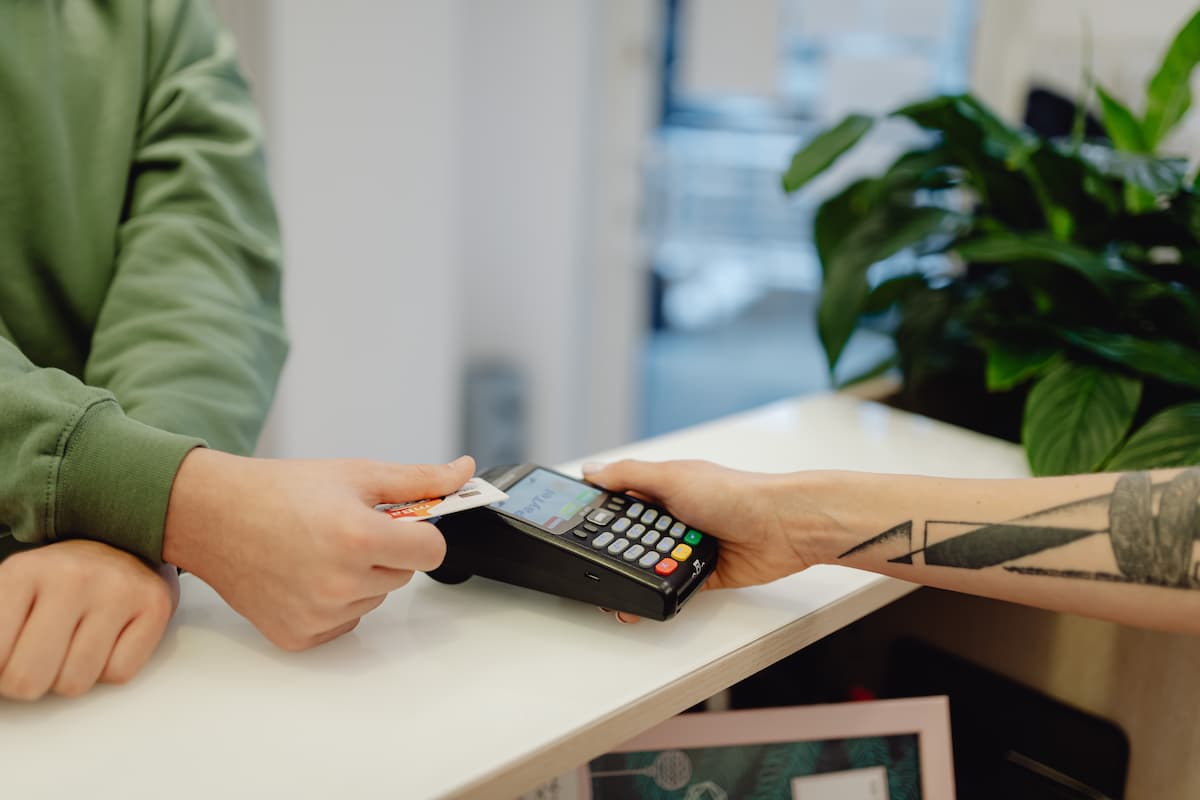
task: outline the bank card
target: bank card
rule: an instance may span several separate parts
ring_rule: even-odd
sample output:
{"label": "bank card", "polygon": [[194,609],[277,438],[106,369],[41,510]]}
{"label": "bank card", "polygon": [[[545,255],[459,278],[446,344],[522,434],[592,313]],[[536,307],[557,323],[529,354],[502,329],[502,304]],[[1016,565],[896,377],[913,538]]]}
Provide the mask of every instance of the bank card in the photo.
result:
{"label": "bank card", "polygon": [[508,499],[508,495],[483,479],[476,477],[471,479],[460,489],[446,496],[392,504],[378,504],[375,508],[398,520],[425,520],[475,508]]}

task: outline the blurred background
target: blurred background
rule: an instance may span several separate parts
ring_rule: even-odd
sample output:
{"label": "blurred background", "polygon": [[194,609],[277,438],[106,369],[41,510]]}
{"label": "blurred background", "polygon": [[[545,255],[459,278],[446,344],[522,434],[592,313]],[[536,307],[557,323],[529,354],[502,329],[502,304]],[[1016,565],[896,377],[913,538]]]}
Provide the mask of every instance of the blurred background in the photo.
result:
{"label": "blurred background", "polygon": [[[276,456],[364,456],[406,461],[438,461],[469,451],[484,465],[524,460],[554,463],[831,385],[813,323],[821,279],[809,229],[819,200],[858,174],[880,167],[914,141],[915,130],[897,122],[879,127],[830,173],[796,196],[784,197],[779,177],[797,146],[848,111],[881,112],[934,93],[971,89],[1008,119],[1051,118],[1080,88],[1086,30],[1091,34],[1094,72],[1116,95],[1137,98],[1170,37],[1196,5],[1188,0],[1057,0],[411,0],[383,3],[366,0],[217,0],[217,8],[235,35],[267,127],[272,179],[283,221],[287,256],[285,303],[294,348],[260,450]],[[886,354],[887,340],[860,331],[844,359],[847,375]],[[1166,148],[1189,154],[1200,150],[1194,114]]]}

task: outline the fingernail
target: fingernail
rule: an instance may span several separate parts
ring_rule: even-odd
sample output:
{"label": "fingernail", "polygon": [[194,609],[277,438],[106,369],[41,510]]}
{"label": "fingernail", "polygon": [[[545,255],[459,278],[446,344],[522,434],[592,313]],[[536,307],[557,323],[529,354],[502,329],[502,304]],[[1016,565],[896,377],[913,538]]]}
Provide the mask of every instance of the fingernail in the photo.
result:
{"label": "fingernail", "polygon": [[608,465],[603,462],[587,462],[582,465],[581,470],[584,475],[601,471]]}
{"label": "fingernail", "polygon": [[450,462],[449,462],[448,466],[453,467],[457,467],[462,465],[469,460],[469,456],[463,455]]}

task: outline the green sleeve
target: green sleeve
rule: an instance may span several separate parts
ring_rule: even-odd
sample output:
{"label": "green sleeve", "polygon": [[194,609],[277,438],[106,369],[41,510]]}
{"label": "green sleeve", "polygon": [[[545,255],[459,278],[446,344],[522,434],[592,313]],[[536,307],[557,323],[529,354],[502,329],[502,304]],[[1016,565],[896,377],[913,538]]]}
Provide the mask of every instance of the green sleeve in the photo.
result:
{"label": "green sleeve", "polygon": [[190,449],[202,443],[196,439],[162,431],[127,418],[108,391],[87,386],[64,371],[34,366],[0,330],[0,558],[20,548],[77,536],[98,539],[156,562],[161,559],[161,537],[171,485],[179,463]]}
{"label": "green sleeve", "polygon": [[115,275],[99,316],[84,374],[85,383],[109,389],[129,417],[156,428],[201,438],[214,448],[241,454],[251,453],[270,405],[287,348],[280,307],[280,241],[264,165],[261,128],[245,83],[238,71],[231,38],[219,28],[208,4],[182,0],[148,2],[148,49],[145,105],[133,160],[127,208],[119,231]]}

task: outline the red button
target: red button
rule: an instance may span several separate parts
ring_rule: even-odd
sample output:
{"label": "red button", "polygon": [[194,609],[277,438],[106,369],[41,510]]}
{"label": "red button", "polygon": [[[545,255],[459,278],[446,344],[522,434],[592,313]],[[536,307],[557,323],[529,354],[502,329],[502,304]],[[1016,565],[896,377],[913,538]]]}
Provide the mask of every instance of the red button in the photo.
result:
{"label": "red button", "polygon": [[655,571],[658,575],[665,576],[670,575],[678,566],[678,562],[671,558],[665,558],[660,560],[655,567]]}

